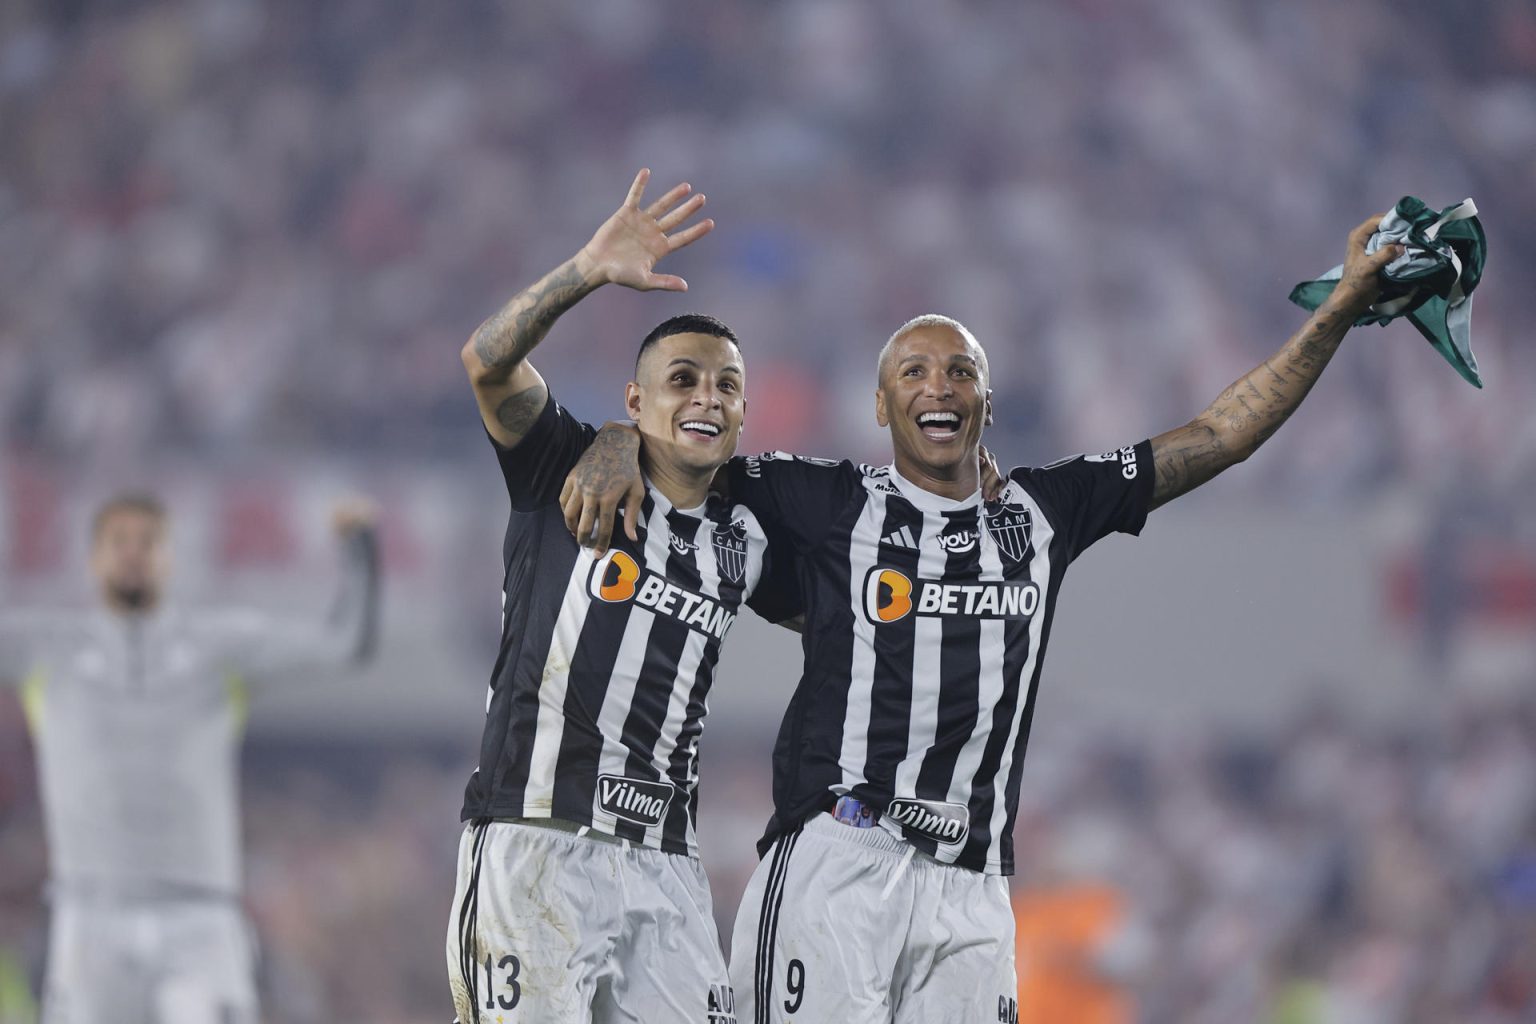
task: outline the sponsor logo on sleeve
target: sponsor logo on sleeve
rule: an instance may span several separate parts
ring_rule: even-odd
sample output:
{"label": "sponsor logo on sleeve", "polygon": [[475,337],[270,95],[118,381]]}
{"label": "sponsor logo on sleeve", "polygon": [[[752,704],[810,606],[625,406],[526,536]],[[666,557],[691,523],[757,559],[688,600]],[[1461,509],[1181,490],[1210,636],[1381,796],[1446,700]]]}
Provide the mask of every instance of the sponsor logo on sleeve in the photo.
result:
{"label": "sponsor logo on sleeve", "polygon": [[769,451],[758,455],[744,457],[746,475],[753,479],[761,479],[763,463],[775,461],[792,461],[796,458],[789,453],[781,451]]}
{"label": "sponsor logo on sleeve", "polygon": [[906,798],[895,798],[889,804],[884,817],[899,824],[907,832],[930,839],[942,845],[958,845],[964,842],[968,834],[969,813],[966,805],[960,803]]}
{"label": "sponsor logo on sleeve", "polygon": [[675,791],[670,784],[605,774],[598,777],[599,808],[618,818],[649,827],[657,825],[661,822]]}
{"label": "sponsor logo on sleeve", "polygon": [[1126,480],[1136,479],[1138,470],[1135,446],[1126,446],[1116,451],[1112,451],[1096,455],[1083,455],[1085,461],[1097,463],[1112,462],[1120,462],[1122,475]]}

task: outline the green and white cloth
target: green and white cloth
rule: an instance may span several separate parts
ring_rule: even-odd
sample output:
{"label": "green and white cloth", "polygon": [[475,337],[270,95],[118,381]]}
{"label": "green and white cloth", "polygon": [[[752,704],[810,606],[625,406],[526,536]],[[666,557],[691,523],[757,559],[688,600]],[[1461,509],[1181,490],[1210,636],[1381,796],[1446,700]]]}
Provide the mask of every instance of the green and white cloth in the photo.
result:
{"label": "green and white cloth", "polygon": [[[1365,250],[1372,254],[1385,245],[1401,243],[1406,252],[1381,271],[1383,288],[1380,298],[1354,325],[1383,324],[1404,315],[1463,378],[1480,389],[1483,383],[1469,343],[1473,292],[1482,277],[1487,245],[1472,198],[1436,212],[1414,196],[1405,196],[1383,217]],[[1332,292],[1342,274],[1342,264],[1314,280],[1298,284],[1289,295],[1290,301],[1314,311]]]}

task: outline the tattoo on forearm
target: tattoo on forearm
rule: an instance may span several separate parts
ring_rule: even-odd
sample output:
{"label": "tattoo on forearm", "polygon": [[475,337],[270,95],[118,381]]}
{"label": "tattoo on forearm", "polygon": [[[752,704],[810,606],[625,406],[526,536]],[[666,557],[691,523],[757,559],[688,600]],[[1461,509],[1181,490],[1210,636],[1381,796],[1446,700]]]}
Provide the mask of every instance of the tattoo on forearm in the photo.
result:
{"label": "tattoo on forearm", "polygon": [[544,337],[557,319],[591,290],[572,259],[515,297],[477,329],[474,340],[475,353],[486,368],[509,370],[521,363]]}
{"label": "tattoo on forearm", "polygon": [[503,399],[496,409],[496,418],[501,427],[514,436],[520,438],[530,430],[542,411],[547,400],[548,388],[541,383]]}
{"label": "tattoo on forearm", "polygon": [[1153,443],[1155,473],[1154,508],[1208,481],[1227,467],[1245,459],[1275,433],[1305,397],[1339,347],[1353,320],[1334,312],[1318,312],[1279,351],[1224,391],[1215,402],[1191,423],[1159,436]]}

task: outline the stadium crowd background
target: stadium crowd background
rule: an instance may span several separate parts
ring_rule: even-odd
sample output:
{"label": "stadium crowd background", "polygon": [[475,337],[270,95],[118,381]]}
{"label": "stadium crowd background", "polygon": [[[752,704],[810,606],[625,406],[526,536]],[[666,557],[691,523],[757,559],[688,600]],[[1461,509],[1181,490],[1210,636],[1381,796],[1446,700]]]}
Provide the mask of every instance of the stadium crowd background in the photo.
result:
{"label": "stadium crowd background", "polygon": [[[1370,562],[1381,583],[1380,613],[1414,665],[1296,686],[1341,695],[1338,707],[1231,721],[1201,715],[1143,730],[1068,696],[1097,682],[1063,675],[1064,635],[1047,670],[1021,817],[1021,886],[1058,861],[1120,887],[1153,947],[1128,984],[1141,1021],[1516,1022],[1536,1013],[1536,395],[1536,240],[1536,10],[1524,0],[1445,3],[1084,0],[1069,4],[894,2],[458,4],[205,0],[153,3],[21,0],[0,11],[0,602],[80,594],[80,524],[107,488],[164,483],[196,540],[179,570],[206,590],[328,578],[304,540],[263,549],[264,495],[309,510],[326,488],[359,487],[383,499],[390,575],[427,599],[391,601],[391,626],[425,643],[387,645],[357,713],[253,720],[245,774],[249,898],[267,950],[265,1001],[272,1021],[316,1021],[345,1006],[381,1023],[440,1020],[456,814],[496,629],[497,487],[455,351],[482,317],[582,242],[642,164],[706,191],[719,228],[667,269],[689,278],[690,296],[597,294],[563,324],[536,358],[558,398],[588,419],[613,416],[637,338],[662,317],[694,307],[722,315],[744,337],[752,394],[745,446],[885,460],[869,404],[875,350],[894,325],[923,310],[956,314],[989,346],[998,403],[988,443],[1009,464],[1116,446],[1184,422],[1295,328],[1288,288],[1338,262],[1347,228],[1409,191],[1438,206],[1475,196],[1492,242],[1472,329],[1488,388],[1470,389],[1405,325],[1357,331],[1304,408],[1262,455],[1163,517],[1221,524],[1256,512],[1394,540]],[[6,971],[35,972],[42,940],[43,853],[27,745],[14,699],[0,694],[0,990],[0,1021],[27,1019]],[[720,693],[706,748],[704,852],[727,921],[766,808],[766,737]],[[430,728],[360,729],[354,719],[414,690],[445,711]],[[1398,695],[1384,705],[1349,698],[1369,688]],[[1167,648],[1203,643],[1200,633],[1168,633]],[[256,510],[231,533],[229,509]],[[1308,594],[1328,611],[1328,579]],[[1288,645],[1255,656],[1286,665]]]}

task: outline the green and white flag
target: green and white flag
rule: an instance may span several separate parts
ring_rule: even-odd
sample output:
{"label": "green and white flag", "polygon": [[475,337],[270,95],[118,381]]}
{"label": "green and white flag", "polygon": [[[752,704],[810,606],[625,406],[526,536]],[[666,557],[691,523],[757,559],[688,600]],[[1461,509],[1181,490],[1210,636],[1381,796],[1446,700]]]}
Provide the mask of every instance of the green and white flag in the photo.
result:
{"label": "green and white flag", "polygon": [[[1381,298],[1355,324],[1384,324],[1404,315],[1464,379],[1481,389],[1482,381],[1470,345],[1471,296],[1482,276],[1487,245],[1472,198],[1436,212],[1414,196],[1405,196],[1382,219],[1365,250],[1372,254],[1384,245],[1401,243],[1406,252],[1383,269]],[[1342,274],[1342,264],[1315,280],[1297,284],[1288,298],[1309,311],[1316,309],[1332,292]]]}

